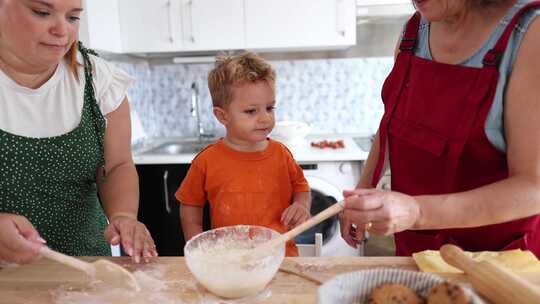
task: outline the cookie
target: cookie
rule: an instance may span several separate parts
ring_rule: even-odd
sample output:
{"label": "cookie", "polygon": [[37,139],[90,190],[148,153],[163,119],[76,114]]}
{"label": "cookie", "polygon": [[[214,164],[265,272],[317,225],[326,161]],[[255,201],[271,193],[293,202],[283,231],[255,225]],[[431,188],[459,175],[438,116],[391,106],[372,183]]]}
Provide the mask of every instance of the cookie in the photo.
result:
{"label": "cookie", "polygon": [[467,304],[471,303],[471,299],[465,292],[463,288],[456,284],[451,283],[447,282],[443,282],[436,285],[431,288],[427,298],[427,304]]}
{"label": "cookie", "polygon": [[424,303],[422,299],[417,295],[415,291],[405,285],[393,283],[386,283],[378,286],[373,290],[368,301],[369,304],[420,304]]}

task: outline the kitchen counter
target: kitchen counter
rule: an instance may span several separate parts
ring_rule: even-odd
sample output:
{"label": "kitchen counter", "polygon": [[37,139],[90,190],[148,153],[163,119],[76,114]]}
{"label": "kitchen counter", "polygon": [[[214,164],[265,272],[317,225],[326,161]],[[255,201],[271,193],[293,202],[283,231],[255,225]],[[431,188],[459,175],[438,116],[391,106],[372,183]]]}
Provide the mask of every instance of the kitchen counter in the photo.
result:
{"label": "kitchen counter", "polygon": [[[360,137],[355,138],[350,135],[341,135],[337,134],[323,135],[310,135],[303,143],[291,145],[287,145],[291,151],[297,162],[332,161],[361,161],[366,160],[369,152],[365,147],[361,148],[356,142]],[[162,143],[174,141],[174,139],[167,139],[165,138],[152,140],[147,143],[144,148],[133,148],[133,159],[136,164],[186,164],[190,163],[196,155],[196,153],[171,154],[154,154],[145,152]],[[325,139],[330,140],[344,140],[345,148],[339,149],[326,148],[324,149],[311,147],[310,143],[320,141]],[[369,141],[367,137],[365,141]],[[177,140],[180,141],[179,137]]]}
{"label": "kitchen counter", "polygon": [[[23,303],[55,303],[54,294],[61,288],[66,288],[77,291],[84,285],[85,277],[82,273],[52,261],[41,259],[33,264],[0,270],[0,303],[18,304]],[[215,297],[202,290],[188,270],[183,257],[160,257],[150,264],[134,264],[127,257],[114,257],[109,259],[122,265],[132,271],[141,270],[151,274],[161,273],[165,282],[169,283],[170,287],[160,292],[164,296],[179,301],[173,303],[200,303],[201,297],[211,299]],[[326,257],[322,258],[286,258],[284,263],[296,263],[320,270],[329,278],[339,273],[363,269],[371,267],[396,267],[404,269],[417,269],[412,259],[399,257]],[[295,275],[278,272],[267,288],[272,293],[269,297],[261,299],[261,303],[316,303],[317,284]],[[138,297],[143,298],[148,291],[144,289]],[[86,260],[95,260],[97,257],[87,257]],[[211,300],[204,303],[213,303]]]}
{"label": "kitchen counter", "polygon": [[[85,284],[85,276],[78,271],[45,259],[41,259],[30,265],[4,268],[0,270],[0,303],[18,304],[23,303],[38,303],[42,304],[55,303],[55,296],[61,290],[67,290],[71,292],[79,292]],[[142,286],[142,291],[136,295],[137,303],[158,303],[149,297],[161,297],[160,303],[230,303],[228,302],[219,302],[217,298],[204,290],[195,280],[187,268],[183,257],[160,257],[149,264],[133,264],[129,258],[123,257],[114,257],[109,259],[135,272],[143,272],[160,280],[153,279],[167,288],[160,290],[155,283]],[[417,270],[415,263],[410,257],[326,257],[304,258],[285,258],[284,263],[290,265],[296,263],[305,269],[312,270],[326,278],[330,278],[340,273],[376,267],[388,267],[412,270]],[[316,303],[317,284],[295,275],[278,272],[263,294],[254,303]],[[522,275],[535,284],[540,285],[540,274],[534,273]],[[467,281],[466,276],[455,274],[447,277],[460,281]],[[127,297],[114,303],[133,303],[128,297],[135,297],[130,292]],[[83,303],[105,303],[94,299],[88,299]],[[87,257],[82,259],[92,261],[97,257]]]}

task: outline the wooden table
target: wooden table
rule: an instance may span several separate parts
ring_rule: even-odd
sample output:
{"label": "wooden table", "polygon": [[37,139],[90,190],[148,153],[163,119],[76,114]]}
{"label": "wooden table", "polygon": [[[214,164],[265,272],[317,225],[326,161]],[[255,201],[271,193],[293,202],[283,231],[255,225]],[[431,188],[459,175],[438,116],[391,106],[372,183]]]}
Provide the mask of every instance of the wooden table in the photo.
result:
{"label": "wooden table", "polygon": [[[44,258],[29,265],[13,267],[5,267],[0,270],[0,303],[13,304],[26,303],[37,303],[44,304],[57,302],[59,290],[70,290],[77,293],[89,287],[85,276],[77,271]],[[157,273],[161,276],[158,281],[162,284],[166,283],[167,287],[158,292],[171,303],[199,303],[204,299],[206,303],[220,303],[217,299],[213,302],[214,297],[197,284],[194,278],[188,270],[183,257],[160,257],[149,264],[134,264],[127,257],[118,257],[109,259],[131,270],[147,273],[151,275]],[[413,260],[408,257],[320,257],[316,258],[286,258],[283,263],[290,265],[295,263],[329,279],[337,274],[352,271],[376,267],[387,267],[414,270],[418,270]],[[284,273],[279,271],[268,287],[266,295],[257,299],[257,303],[316,303],[317,284],[295,275]],[[143,291],[137,295],[137,301],[144,303],[153,303],[144,299],[153,293],[152,286],[143,286]],[[540,285],[540,276],[537,274],[525,276],[536,284]],[[454,275],[448,277],[460,281],[468,281],[464,275]],[[85,260],[92,261],[98,257],[84,257]],[[133,303],[132,300],[123,299],[127,303]],[[115,301],[116,304],[124,301]]]}

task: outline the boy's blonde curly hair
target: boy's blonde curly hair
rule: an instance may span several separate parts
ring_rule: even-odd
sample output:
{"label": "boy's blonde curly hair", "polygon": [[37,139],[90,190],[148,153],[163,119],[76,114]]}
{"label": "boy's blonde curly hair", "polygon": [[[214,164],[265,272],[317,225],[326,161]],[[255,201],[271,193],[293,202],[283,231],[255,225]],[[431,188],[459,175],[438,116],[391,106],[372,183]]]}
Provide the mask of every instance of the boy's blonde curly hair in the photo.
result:
{"label": "boy's blonde curly hair", "polygon": [[266,81],[274,88],[275,82],[276,74],[272,67],[261,57],[255,53],[251,52],[246,52],[236,55],[222,55],[217,58],[213,69],[209,72],[208,79],[208,85],[214,106],[223,108],[229,105],[232,99],[232,92],[233,86],[249,82]]}

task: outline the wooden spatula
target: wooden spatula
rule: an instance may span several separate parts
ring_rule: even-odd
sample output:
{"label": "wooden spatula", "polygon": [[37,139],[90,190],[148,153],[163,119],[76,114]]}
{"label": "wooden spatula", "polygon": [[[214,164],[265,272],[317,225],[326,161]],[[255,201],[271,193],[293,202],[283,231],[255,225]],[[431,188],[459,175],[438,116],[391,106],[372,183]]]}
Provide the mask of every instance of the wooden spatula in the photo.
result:
{"label": "wooden spatula", "polygon": [[474,288],[481,294],[491,301],[496,304],[519,303],[540,303],[540,289],[536,286],[520,277],[507,268],[493,261],[487,260],[477,262],[468,256],[457,246],[447,244],[440,248],[440,253],[443,259],[451,265],[464,271],[467,275]]}
{"label": "wooden spatula", "polygon": [[330,217],[335,215],[343,210],[344,206],[343,200],[329,207],[311,218],[305,222],[299,225],[286,233],[281,235],[262,244],[244,255],[243,258],[244,261],[248,261],[252,259],[256,259],[267,254],[267,252],[272,250],[278,246],[282,244],[295,237],[301,233],[325,220]]}
{"label": "wooden spatula", "polygon": [[134,276],[127,270],[119,265],[104,259],[100,259],[94,262],[90,263],[81,260],[52,250],[44,245],[40,250],[41,255],[47,258],[58,262],[82,271],[91,277],[103,282],[109,287],[126,288],[131,289],[136,291],[140,291],[140,287]]}

